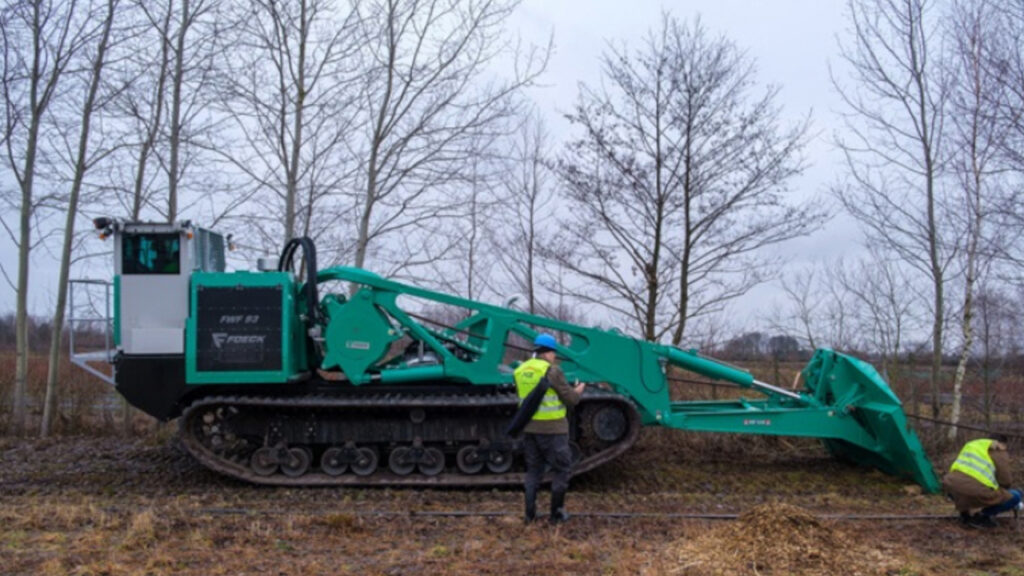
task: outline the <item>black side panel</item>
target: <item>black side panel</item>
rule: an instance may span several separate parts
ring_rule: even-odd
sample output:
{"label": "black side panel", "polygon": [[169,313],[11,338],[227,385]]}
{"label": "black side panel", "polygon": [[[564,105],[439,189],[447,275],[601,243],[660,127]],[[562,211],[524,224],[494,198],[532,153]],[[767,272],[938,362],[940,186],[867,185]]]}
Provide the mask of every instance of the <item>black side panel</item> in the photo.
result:
{"label": "black side panel", "polygon": [[282,290],[281,286],[263,287],[219,287],[199,286],[197,293],[197,317],[196,368],[198,372],[237,371],[278,371],[282,367]]}
{"label": "black side panel", "polygon": [[133,406],[160,420],[168,420],[180,416],[181,408],[179,402],[186,393],[184,355],[120,355],[116,362],[116,389]]}

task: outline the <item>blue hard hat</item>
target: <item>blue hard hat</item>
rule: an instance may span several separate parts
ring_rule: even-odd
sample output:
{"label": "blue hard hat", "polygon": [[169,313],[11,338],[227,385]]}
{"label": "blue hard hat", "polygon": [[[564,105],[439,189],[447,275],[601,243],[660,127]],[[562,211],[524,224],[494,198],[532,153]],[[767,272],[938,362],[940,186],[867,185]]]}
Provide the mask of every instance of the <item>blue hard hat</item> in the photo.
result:
{"label": "blue hard hat", "polygon": [[553,335],[546,333],[541,333],[534,339],[534,346],[535,350],[544,349],[548,349],[552,350],[556,349],[558,345],[557,341]]}

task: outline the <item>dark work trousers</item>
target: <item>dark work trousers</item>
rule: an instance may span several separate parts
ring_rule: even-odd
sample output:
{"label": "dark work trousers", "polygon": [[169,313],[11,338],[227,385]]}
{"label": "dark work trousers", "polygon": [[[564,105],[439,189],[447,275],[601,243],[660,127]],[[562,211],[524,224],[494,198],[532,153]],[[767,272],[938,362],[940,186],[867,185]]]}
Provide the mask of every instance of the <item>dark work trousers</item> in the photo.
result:
{"label": "dark work trousers", "polygon": [[535,506],[536,495],[546,470],[549,468],[553,474],[551,489],[552,493],[552,514],[556,508],[562,508],[565,494],[568,488],[572,459],[568,436],[567,434],[536,434],[526,433],[524,437],[524,448],[527,470],[525,483],[527,516],[531,516]]}
{"label": "dark work trousers", "polygon": [[1000,504],[988,507],[981,510],[981,514],[988,516],[994,516],[999,514],[1016,508],[1022,500],[1022,491],[1015,489],[1009,490],[1011,498]]}

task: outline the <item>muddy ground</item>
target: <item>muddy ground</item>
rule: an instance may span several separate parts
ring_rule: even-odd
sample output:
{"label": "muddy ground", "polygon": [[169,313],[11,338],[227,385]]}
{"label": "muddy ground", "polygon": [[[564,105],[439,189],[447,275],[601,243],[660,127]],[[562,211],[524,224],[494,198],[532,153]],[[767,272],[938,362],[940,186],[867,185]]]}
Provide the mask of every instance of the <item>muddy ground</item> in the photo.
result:
{"label": "muddy ground", "polygon": [[[521,494],[513,490],[279,489],[247,486],[206,471],[181,452],[169,431],[125,441],[115,438],[65,438],[43,442],[0,440],[0,574],[290,574],[832,574],[842,565],[846,574],[1024,575],[1024,528],[1005,518],[996,530],[964,530],[953,521],[951,508],[941,496],[922,496],[916,486],[875,472],[833,461],[813,443],[770,439],[734,440],[645,429],[639,444],[620,460],[574,481],[568,508],[577,514],[568,525],[555,529],[541,523],[524,528],[520,520]],[[835,520],[822,517],[837,514],[942,514],[949,519],[905,520]],[[672,518],[665,513],[747,514],[746,521]],[[645,518],[615,518],[610,512],[651,513]],[[791,514],[779,505],[796,505],[811,515]],[[467,513],[464,517],[432,515],[446,512]],[[935,458],[944,467],[948,456]]]}

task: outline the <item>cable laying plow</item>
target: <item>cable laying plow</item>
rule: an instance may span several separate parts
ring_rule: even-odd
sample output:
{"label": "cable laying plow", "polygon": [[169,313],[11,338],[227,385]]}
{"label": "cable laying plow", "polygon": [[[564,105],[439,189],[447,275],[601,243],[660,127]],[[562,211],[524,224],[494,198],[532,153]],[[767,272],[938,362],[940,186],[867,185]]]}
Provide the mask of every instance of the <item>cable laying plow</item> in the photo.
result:
{"label": "cable laying plow", "polygon": [[[115,239],[113,382],[129,402],[159,419],[179,418],[185,447],[208,468],[249,482],[277,485],[347,485],[457,486],[519,484],[523,474],[518,442],[503,433],[519,402],[512,384],[513,359],[525,356],[515,342],[530,342],[540,332],[558,333],[563,344],[558,350],[567,379],[603,384],[589,389],[572,415],[571,438],[577,475],[612,460],[633,445],[643,425],[687,430],[821,438],[832,454],[916,481],[929,493],[940,486],[915,433],[908,427],[900,402],[870,364],[830,350],[818,350],[802,373],[803,389],[788,390],[755,380],[749,372],[685,350],[494,306],[391,281],[362,269],[339,267],[317,270],[315,248],[309,239],[290,240],[274,269],[256,272],[224,272],[224,238],[188,224],[140,224],[98,219],[96,227]],[[685,371],[759,392],[760,398],[676,403],[669,396],[668,373]],[[412,310],[455,309],[463,320],[451,326],[429,321]],[[302,270],[292,271],[301,251]]]}

